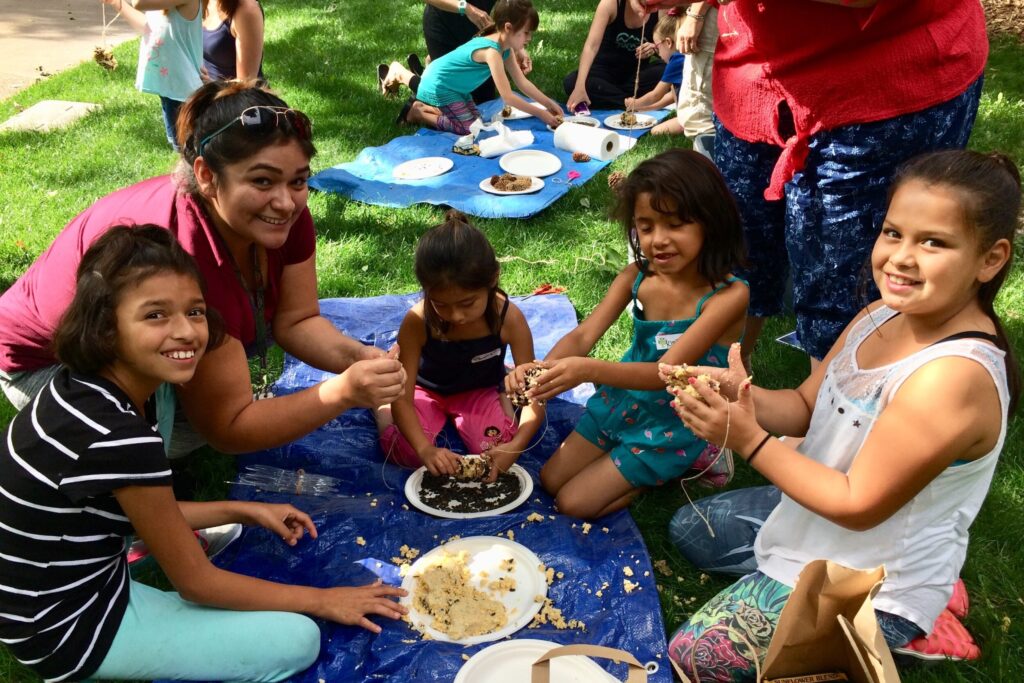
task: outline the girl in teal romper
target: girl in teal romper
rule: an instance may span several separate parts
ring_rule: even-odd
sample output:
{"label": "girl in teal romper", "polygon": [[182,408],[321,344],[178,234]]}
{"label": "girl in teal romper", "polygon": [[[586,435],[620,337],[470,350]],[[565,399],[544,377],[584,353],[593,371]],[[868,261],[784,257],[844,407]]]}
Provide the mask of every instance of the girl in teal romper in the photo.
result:
{"label": "girl in teal romper", "polygon": [[[658,362],[726,366],[728,346],[741,338],[749,295],[747,285],[729,272],[743,260],[743,239],[738,210],[715,165],[691,150],[672,149],[640,164],[623,184],[617,209],[636,258],[615,278],[603,300],[581,324],[558,342],[539,367],[546,368],[527,395],[542,402],[587,381],[598,385],[577,426],[541,470],[541,482],[564,514],[593,519],[625,507],[642,488],[659,485],[684,473],[708,445],[683,427],[673,411],[658,372]],[[620,362],[611,362],[588,357],[594,346],[631,302],[633,309],[633,342]],[[506,377],[506,388],[514,391],[523,386],[527,364]]]}

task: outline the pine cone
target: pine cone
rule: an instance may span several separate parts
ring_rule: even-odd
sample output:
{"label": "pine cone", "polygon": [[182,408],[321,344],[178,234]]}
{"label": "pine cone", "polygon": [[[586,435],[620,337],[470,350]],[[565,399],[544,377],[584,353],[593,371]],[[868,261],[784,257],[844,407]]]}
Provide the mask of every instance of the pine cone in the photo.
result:
{"label": "pine cone", "polygon": [[620,187],[626,179],[626,174],[620,171],[616,171],[609,174],[607,182],[609,187],[611,188],[613,192],[618,192]]}
{"label": "pine cone", "polygon": [[572,158],[574,162],[582,163],[591,161],[591,157],[587,154],[583,152],[578,151],[573,153]]}

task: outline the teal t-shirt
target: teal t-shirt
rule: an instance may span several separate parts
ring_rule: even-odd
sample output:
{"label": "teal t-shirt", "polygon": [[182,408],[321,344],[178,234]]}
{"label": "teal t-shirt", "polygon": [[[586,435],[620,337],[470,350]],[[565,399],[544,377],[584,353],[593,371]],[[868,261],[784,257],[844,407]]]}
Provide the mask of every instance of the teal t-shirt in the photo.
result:
{"label": "teal t-shirt", "polygon": [[[474,61],[472,56],[475,51],[481,49],[489,49],[500,50],[500,46],[496,41],[481,37],[475,37],[446,55],[430,62],[421,78],[416,98],[429,105],[440,107],[458,102],[471,100],[471,93],[488,79],[490,71],[488,64]],[[508,57],[510,50],[506,49],[501,53],[503,61]]]}
{"label": "teal t-shirt", "polygon": [[200,71],[203,61],[202,11],[192,20],[187,20],[175,8],[171,8],[165,16],[162,11],[149,11],[145,12],[147,26],[140,47],[136,86],[140,91],[184,102],[201,84]]}

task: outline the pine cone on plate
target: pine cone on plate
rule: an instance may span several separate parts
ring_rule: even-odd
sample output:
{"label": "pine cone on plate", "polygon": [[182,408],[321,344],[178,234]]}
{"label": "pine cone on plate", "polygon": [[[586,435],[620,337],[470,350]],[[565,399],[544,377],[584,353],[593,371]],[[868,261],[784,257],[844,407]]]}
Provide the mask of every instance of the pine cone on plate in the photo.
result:
{"label": "pine cone on plate", "polygon": [[587,162],[591,161],[591,157],[587,154],[583,152],[578,151],[573,153],[572,158],[574,162],[581,163]]}
{"label": "pine cone on plate", "polygon": [[616,171],[609,174],[608,179],[608,185],[612,190],[612,191],[617,193],[621,185],[626,179],[626,174],[620,171]]}

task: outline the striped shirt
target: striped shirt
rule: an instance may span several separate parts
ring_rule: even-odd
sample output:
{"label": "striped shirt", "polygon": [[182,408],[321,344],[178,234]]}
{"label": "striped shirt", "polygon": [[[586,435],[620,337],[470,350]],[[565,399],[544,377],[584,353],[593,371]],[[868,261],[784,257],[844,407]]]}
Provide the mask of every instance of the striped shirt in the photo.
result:
{"label": "striped shirt", "polygon": [[63,367],[41,393],[13,419],[0,446],[0,639],[18,660],[31,667],[49,681],[78,680],[95,672],[107,654],[128,604],[129,577],[126,558],[126,539],[134,530],[112,493],[119,488],[137,485],[171,485],[171,474],[159,434],[134,409],[127,395],[110,381],[99,377],[78,375]]}

